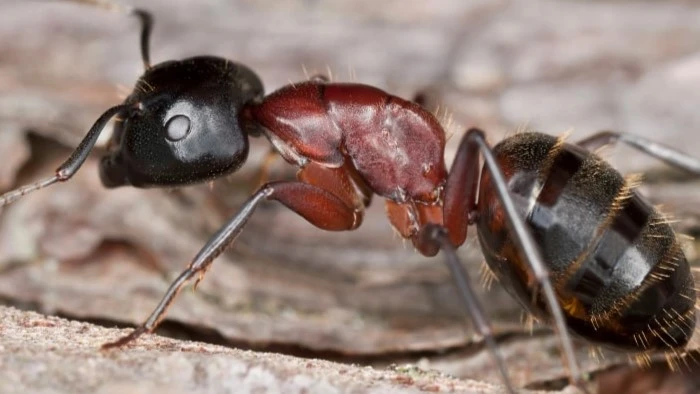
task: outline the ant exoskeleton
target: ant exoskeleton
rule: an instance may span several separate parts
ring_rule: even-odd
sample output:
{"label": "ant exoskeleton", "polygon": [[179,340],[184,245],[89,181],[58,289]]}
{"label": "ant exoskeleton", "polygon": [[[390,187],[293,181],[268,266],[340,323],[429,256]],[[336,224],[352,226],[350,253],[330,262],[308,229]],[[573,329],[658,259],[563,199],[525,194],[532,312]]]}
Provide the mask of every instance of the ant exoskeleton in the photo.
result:
{"label": "ant exoskeleton", "polygon": [[[0,208],[28,193],[70,179],[83,163],[110,119],[117,117],[109,153],[100,163],[100,176],[104,186],[173,187],[211,180],[237,170],[248,157],[248,136],[266,136],[283,159],[299,167],[298,181],[269,182],[258,189],[226,224],[216,232],[169,288],[149,318],[132,333],[103,347],[123,346],[157,327],[182,286],[197,275],[196,285],[216,257],[232,244],[261,201],[277,200],[319,228],[334,231],[357,229],[373,194],[386,198],[387,215],[394,228],[426,257],[443,251],[462,300],[475,326],[494,355],[508,391],[514,392],[485,313],[454,250],[465,242],[468,226],[475,223],[484,256],[499,281],[530,312],[552,322],[558,334],[573,384],[584,384],[575,356],[569,331],[591,342],[634,352],[684,348],[695,327],[695,290],[690,270],[674,233],[665,218],[634,190],[635,181],[627,179],[590,151],[618,140],[681,169],[700,175],[700,161],[652,141],[622,133],[603,132],[572,145],[562,139],[532,132],[517,134],[490,148],[481,130],[469,129],[463,138],[449,175],[444,162],[445,133],[435,117],[418,105],[367,85],[335,83],[319,78],[286,86],[266,97],[259,77],[245,65],[216,57],[197,57],[150,66],[148,46],[153,17],[143,9],[121,8],[98,0],[74,0],[134,14],[141,20],[141,52],[145,70],[129,97],[100,116],[68,160],[50,177],[0,195]],[[483,170],[479,164],[479,152],[484,159]]]}

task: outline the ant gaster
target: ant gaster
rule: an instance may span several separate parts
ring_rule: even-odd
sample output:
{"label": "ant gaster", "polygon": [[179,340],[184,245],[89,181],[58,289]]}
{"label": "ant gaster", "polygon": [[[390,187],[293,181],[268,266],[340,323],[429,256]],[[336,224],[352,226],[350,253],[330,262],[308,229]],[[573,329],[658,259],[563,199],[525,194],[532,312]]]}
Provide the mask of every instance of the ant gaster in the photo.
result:
{"label": "ant gaster", "polygon": [[[299,167],[298,181],[271,182],[261,186],[207,243],[172,284],[150,317],[130,334],[103,347],[120,347],[155,329],[180,289],[196,275],[199,282],[215,258],[231,245],[262,200],[277,200],[321,229],[339,231],[358,228],[373,194],[386,198],[387,215],[394,228],[426,257],[443,251],[460,296],[476,328],[494,356],[508,391],[514,391],[487,319],[454,249],[465,242],[468,226],[474,223],[487,262],[502,285],[531,313],[554,323],[572,382],[583,386],[583,378],[575,357],[570,332],[597,344],[637,352],[683,349],[695,327],[695,291],[689,267],[668,221],[634,190],[635,184],[590,152],[603,145],[620,141],[677,167],[700,175],[700,161],[644,138],[604,131],[574,145],[534,131],[513,135],[491,149],[480,130],[471,128],[464,136],[448,176],[444,162],[445,133],[435,117],[420,106],[367,85],[332,83],[320,78],[289,85],[265,97],[259,77],[247,66],[217,57],[196,57],[150,65],[148,44],[153,20],[148,12],[93,0],[74,0],[136,15],[141,21],[141,54],[146,69],[129,98],[100,116],[68,160],[58,168],[55,175],[0,195],[0,208],[30,192],[70,179],[84,162],[109,120],[118,116],[108,154],[100,163],[100,176],[104,186],[171,187],[206,181],[234,172],[247,160],[249,136],[265,135],[285,160]],[[486,163],[480,169],[479,152]]]}

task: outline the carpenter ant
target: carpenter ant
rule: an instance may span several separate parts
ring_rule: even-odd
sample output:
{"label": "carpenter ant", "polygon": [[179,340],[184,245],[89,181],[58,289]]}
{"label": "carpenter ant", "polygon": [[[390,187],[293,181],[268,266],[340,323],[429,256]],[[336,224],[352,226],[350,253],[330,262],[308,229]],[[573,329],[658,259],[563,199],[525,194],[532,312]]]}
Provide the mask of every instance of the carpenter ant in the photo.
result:
{"label": "carpenter ant", "polygon": [[[132,333],[103,347],[120,347],[155,329],[182,287],[196,275],[199,282],[216,257],[232,244],[262,200],[277,200],[319,228],[334,231],[357,229],[374,193],[386,199],[387,214],[393,227],[427,257],[442,251],[468,313],[495,358],[508,391],[514,392],[485,313],[454,250],[465,242],[468,226],[474,224],[488,264],[501,283],[528,311],[554,323],[573,384],[583,385],[583,378],[575,358],[570,332],[591,342],[635,352],[683,348],[695,328],[695,290],[688,264],[666,219],[635,191],[633,179],[624,177],[590,151],[602,145],[621,141],[681,169],[700,175],[700,161],[652,141],[622,133],[603,132],[572,145],[562,139],[532,132],[517,134],[490,148],[481,130],[469,129],[463,138],[449,175],[444,162],[445,133],[435,118],[420,106],[367,85],[335,83],[319,78],[286,86],[266,97],[259,77],[247,66],[217,57],[196,57],[150,65],[149,39],[154,19],[146,10],[125,8],[97,0],[73,0],[133,14],[141,20],[141,52],[145,70],[129,97],[100,116],[71,156],[53,176],[0,195],[0,208],[28,193],[71,178],[83,164],[108,120],[118,116],[108,154],[100,162],[100,176],[104,186],[169,187],[207,181],[236,171],[248,157],[248,136],[266,136],[283,159],[299,167],[296,181],[269,182],[258,189],[226,224],[216,232],[169,288],[149,318]],[[480,169],[479,152],[486,163]]]}

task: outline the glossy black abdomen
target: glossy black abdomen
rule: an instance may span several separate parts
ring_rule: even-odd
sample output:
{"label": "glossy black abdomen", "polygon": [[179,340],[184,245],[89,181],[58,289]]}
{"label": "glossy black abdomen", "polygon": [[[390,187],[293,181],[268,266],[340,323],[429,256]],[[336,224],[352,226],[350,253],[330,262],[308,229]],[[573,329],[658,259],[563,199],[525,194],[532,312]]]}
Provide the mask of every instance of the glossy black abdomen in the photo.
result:
{"label": "glossy black abdomen", "polygon": [[[580,147],[565,143],[555,137],[537,133],[523,133],[510,137],[493,148],[520,212],[524,216],[541,251],[571,331],[594,342],[613,347],[636,350],[659,349],[684,346],[692,335],[695,323],[695,291],[689,267],[673,231],[663,216],[634,190],[637,182],[635,177],[625,178],[601,159]],[[479,199],[478,236],[488,264],[507,290],[534,314],[547,317],[546,309],[541,298],[531,305],[534,281],[526,264],[521,258],[505,224],[505,216],[492,189],[488,172],[484,169]]]}

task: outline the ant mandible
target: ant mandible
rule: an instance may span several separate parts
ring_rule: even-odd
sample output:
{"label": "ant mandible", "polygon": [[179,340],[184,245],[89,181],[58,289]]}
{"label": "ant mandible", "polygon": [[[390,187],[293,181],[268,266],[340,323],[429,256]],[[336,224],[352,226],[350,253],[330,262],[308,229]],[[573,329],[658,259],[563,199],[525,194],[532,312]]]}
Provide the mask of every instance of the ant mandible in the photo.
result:
{"label": "ant mandible", "polygon": [[[296,181],[274,181],[261,186],[206,244],[172,284],[149,318],[129,335],[102,347],[120,347],[155,329],[182,287],[194,277],[198,283],[216,257],[232,244],[258,206],[265,200],[277,200],[322,230],[340,231],[358,229],[373,194],[386,198],[387,215],[394,228],[426,257],[442,251],[468,314],[494,356],[508,391],[514,392],[489,323],[454,249],[465,242],[468,226],[475,223],[485,259],[503,286],[530,312],[554,323],[572,382],[582,388],[583,378],[575,357],[570,332],[593,342],[627,351],[646,352],[661,349],[683,349],[695,327],[695,290],[687,261],[667,220],[633,189],[637,185],[590,152],[603,145],[621,141],[667,163],[700,175],[700,161],[663,145],[624,133],[602,132],[573,145],[555,137],[532,132],[517,134],[490,148],[481,130],[471,129],[464,135],[449,175],[444,162],[445,133],[435,117],[420,106],[367,85],[330,82],[320,77],[284,87],[266,97],[259,77],[247,66],[210,55],[150,65],[149,42],[154,18],[145,10],[119,6],[98,0],[72,0],[136,15],[141,21],[140,47],[145,70],[131,95],[101,115],[68,160],[58,168],[55,175],[0,195],[0,208],[33,191],[70,179],[84,162],[110,119],[118,117],[110,143],[110,152],[99,164],[103,186],[172,187],[207,181],[237,171],[248,157],[248,136],[266,136],[283,159],[299,167]],[[485,161],[480,169],[479,152]]]}

